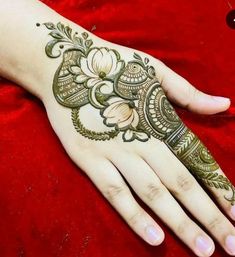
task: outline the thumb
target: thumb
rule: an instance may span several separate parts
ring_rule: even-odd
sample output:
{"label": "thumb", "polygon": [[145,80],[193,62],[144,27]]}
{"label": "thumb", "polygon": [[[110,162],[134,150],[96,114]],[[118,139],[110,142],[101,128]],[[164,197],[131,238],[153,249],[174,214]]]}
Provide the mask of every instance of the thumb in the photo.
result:
{"label": "thumb", "polygon": [[182,77],[173,71],[164,64],[158,60],[157,65],[157,71],[158,69],[161,84],[164,91],[169,100],[180,106],[189,110],[196,113],[203,114],[213,114],[217,113],[222,112],[228,109],[230,105],[230,99],[225,97],[218,96],[214,96],[204,93],[197,89],[186,80]]}

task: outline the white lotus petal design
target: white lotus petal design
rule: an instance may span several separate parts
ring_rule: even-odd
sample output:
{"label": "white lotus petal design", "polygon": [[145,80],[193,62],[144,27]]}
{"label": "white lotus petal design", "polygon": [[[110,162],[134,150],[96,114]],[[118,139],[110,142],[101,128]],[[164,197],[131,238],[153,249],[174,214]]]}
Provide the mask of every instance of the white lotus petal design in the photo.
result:
{"label": "white lotus petal design", "polygon": [[146,133],[142,132],[135,132],[136,138],[137,138],[142,141],[147,141],[149,137]]}
{"label": "white lotus petal design", "polygon": [[81,71],[77,76],[76,81],[86,81],[86,84],[88,88],[90,88],[97,84],[100,81],[102,81],[106,79],[108,80],[114,78],[115,75],[120,72],[124,64],[123,60],[119,60],[118,54],[115,50],[109,49],[102,47],[104,48],[95,48],[90,51],[87,56],[88,57],[81,57],[80,62]]}
{"label": "white lotus petal design", "polygon": [[129,129],[125,131],[123,135],[123,139],[128,142],[132,141],[136,139],[139,139],[141,141],[147,141],[149,137],[146,133],[132,130],[130,129]]}
{"label": "white lotus petal design", "polygon": [[87,76],[86,76],[82,74],[78,76],[77,76],[75,80],[77,83],[82,83],[86,81],[87,80]]}
{"label": "white lotus petal design", "polygon": [[139,116],[137,112],[134,108],[135,107],[130,106],[130,101],[124,100],[120,98],[116,97],[117,98],[112,98],[112,103],[104,110],[103,115],[105,118],[105,124],[111,126],[116,124],[119,129],[123,129],[129,126],[133,127],[131,128],[136,128],[139,122]]}
{"label": "white lotus petal design", "polygon": [[133,141],[134,139],[134,137],[133,130],[128,129],[128,130],[124,132],[123,137],[125,140],[129,142],[129,141]]}

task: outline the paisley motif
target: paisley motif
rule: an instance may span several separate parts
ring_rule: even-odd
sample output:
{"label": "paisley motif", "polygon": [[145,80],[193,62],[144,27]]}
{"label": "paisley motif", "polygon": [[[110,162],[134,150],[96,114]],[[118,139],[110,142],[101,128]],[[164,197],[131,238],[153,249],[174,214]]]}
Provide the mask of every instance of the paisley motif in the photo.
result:
{"label": "paisley motif", "polygon": [[150,79],[150,76],[147,69],[137,61],[130,61],[132,62],[128,62],[125,68],[114,81],[114,87],[115,91],[119,96],[124,98],[126,99],[133,100],[138,99],[138,92],[144,87],[146,82]]}
{"label": "paisley motif", "polygon": [[157,86],[154,86],[148,90],[146,97],[146,102],[147,110],[146,108],[147,116],[148,118],[150,123],[153,127],[156,130],[160,133],[167,135],[168,135],[177,128],[180,124],[181,123],[179,118],[173,108],[168,101],[161,87]]}
{"label": "paisley motif", "polygon": [[76,75],[71,72],[71,67],[76,66],[78,61],[82,54],[80,51],[72,49],[73,50],[66,50],[63,54],[63,60],[55,75],[53,83],[53,91],[56,98],[59,103],[67,107],[73,108],[82,106],[88,103],[89,102],[88,97],[88,89],[85,88],[83,84],[79,84],[75,82],[76,76]]}
{"label": "paisley motif", "polygon": [[180,126],[181,122],[179,118],[175,112],[173,108],[168,101],[157,79],[150,81],[143,90],[139,92],[139,100],[138,111],[140,115],[141,124],[140,125],[143,129],[148,131],[151,135],[161,140],[169,136],[176,128]]}

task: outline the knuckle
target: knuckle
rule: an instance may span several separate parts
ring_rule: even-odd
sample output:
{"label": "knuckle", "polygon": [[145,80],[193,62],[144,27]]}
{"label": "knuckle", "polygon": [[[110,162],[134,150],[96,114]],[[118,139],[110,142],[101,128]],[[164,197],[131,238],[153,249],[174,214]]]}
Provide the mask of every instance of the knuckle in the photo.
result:
{"label": "knuckle", "polygon": [[192,189],[195,183],[194,179],[189,175],[191,174],[182,174],[184,175],[179,175],[176,179],[176,186],[177,190],[175,190],[179,193],[184,192],[186,192]]}
{"label": "knuckle", "polygon": [[104,196],[111,202],[114,202],[117,197],[125,191],[124,187],[123,186],[115,185],[108,185],[106,189],[103,192]]}
{"label": "knuckle", "polygon": [[196,88],[193,86],[191,88],[191,96],[190,94],[191,98],[191,102],[195,101],[195,98],[196,100],[199,95],[200,95],[200,91]]}
{"label": "knuckle", "polygon": [[93,142],[89,142],[85,140],[83,140],[77,141],[77,139],[75,140],[68,140],[66,143],[66,150],[71,158],[74,160],[80,160],[81,163],[82,161],[83,160],[88,161],[89,157],[90,159],[93,154],[94,156],[94,147],[95,147]]}
{"label": "knuckle", "polygon": [[210,220],[209,221],[207,225],[207,227],[211,230],[219,230],[217,229],[221,228],[221,226],[223,222],[223,221],[222,217],[217,216],[215,217],[214,217]]}
{"label": "knuckle", "polygon": [[181,221],[176,227],[176,234],[178,235],[182,235],[186,233],[184,232],[188,229],[190,229],[191,222],[189,220],[185,219]]}
{"label": "knuckle", "polygon": [[200,93],[200,91],[196,88],[195,87],[190,85],[188,88],[188,93],[187,102],[184,107],[188,109],[191,109],[193,106],[194,101],[195,103],[195,99],[197,99]]}
{"label": "knuckle", "polygon": [[154,66],[158,72],[157,77],[161,85],[162,81],[163,83],[164,77],[164,71],[168,68],[166,64],[162,61],[158,59],[154,58],[153,61],[154,59]]}
{"label": "knuckle", "polygon": [[151,202],[162,196],[162,195],[164,192],[164,191],[161,185],[156,184],[152,183],[151,183],[147,185],[147,187],[146,191],[144,195],[147,200],[147,201]]}
{"label": "knuckle", "polygon": [[130,224],[132,226],[136,225],[138,223],[138,219],[139,221],[141,216],[142,216],[142,211],[137,211],[137,212],[130,216],[127,220],[128,224]]}

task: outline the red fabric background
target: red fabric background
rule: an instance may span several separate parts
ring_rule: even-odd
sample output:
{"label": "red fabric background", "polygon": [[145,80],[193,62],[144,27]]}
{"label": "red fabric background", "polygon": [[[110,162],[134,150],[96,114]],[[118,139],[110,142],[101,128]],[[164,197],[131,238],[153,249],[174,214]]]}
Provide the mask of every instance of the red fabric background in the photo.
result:
{"label": "red fabric background", "polygon": [[[51,128],[46,116],[44,108],[40,102],[20,87],[9,82],[2,80],[0,84],[0,236],[0,257],[62,257],[92,257],[114,257],[187,256],[193,255],[166,227],[166,240],[160,247],[151,247],[136,236],[127,226],[91,183],[69,159]],[[159,58],[177,72],[189,80],[199,88],[209,93],[228,96],[232,98],[232,106],[229,112],[210,117],[194,116],[180,109],[179,112],[184,121],[202,138],[230,178],[234,183],[235,151],[235,122],[235,67],[234,63],[235,53],[235,31],[228,28],[225,22],[225,16],[230,9],[227,0],[190,1],[186,0],[159,1],[145,0],[114,1],[100,0],[48,0],[43,1],[62,14],[89,30],[95,27],[94,33],[108,40],[145,51]],[[217,244],[215,256],[227,256]],[[235,0],[230,2],[235,7]]]}

